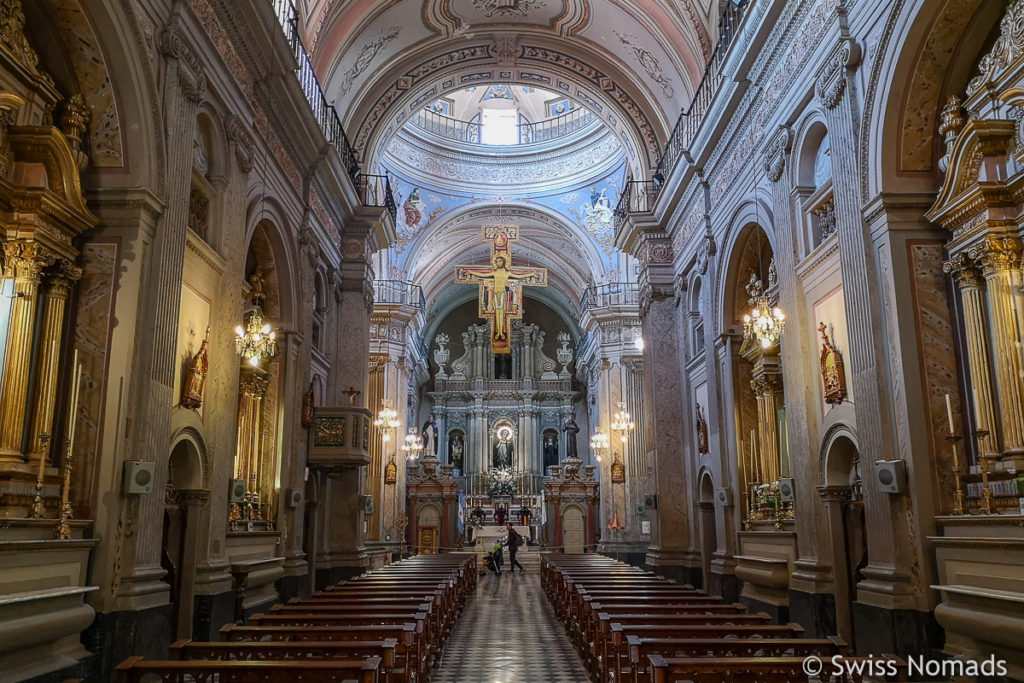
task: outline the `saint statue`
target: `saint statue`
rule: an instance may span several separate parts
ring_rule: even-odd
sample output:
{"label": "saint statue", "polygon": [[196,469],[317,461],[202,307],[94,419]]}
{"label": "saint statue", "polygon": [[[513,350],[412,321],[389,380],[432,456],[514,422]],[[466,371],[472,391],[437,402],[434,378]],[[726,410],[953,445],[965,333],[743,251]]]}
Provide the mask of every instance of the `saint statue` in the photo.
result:
{"label": "saint statue", "polygon": [[208,350],[210,335],[209,327],[198,351],[194,356],[191,362],[184,385],[180,405],[187,409],[196,410],[202,406],[206,377],[209,371]]}
{"label": "saint statue", "polygon": [[454,433],[449,440],[449,463],[454,469],[462,471],[462,461],[464,448],[463,437],[461,433]]}
{"label": "saint statue", "polygon": [[708,453],[709,449],[708,442],[708,434],[706,422],[702,411],[702,407],[698,402],[696,406],[697,429],[698,453]]}
{"label": "saint statue", "polygon": [[543,471],[546,472],[548,467],[558,464],[558,447],[557,436],[553,433],[545,433],[543,441]]}
{"label": "saint statue", "polygon": [[562,429],[565,434],[566,446],[566,458],[578,459],[577,439],[577,435],[580,429],[575,420],[575,412],[570,412],[564,424]]}
{"label": "saint statue", "polygon": [[508,440],[504,439],[501,439],[495,448],[494,462],[494,466],[500,468],[507,467],[511,467],[512,457],[512,447]]}
{"label": "saint statue", "polygon": [[301,424],[303,428],[309,429],[313,424],[315,405],[314,386],[316,381],[311,381],[309,388],[303,398],[301,420]]}
{"label": "saint statue", "polygon": [[423,425],[421,432],[424,444],[424,454],[435,457],[437,456],[438,445],[437,441],[438,437],[438,427],[435,421],[434,415],[430,414],[427,421]]}

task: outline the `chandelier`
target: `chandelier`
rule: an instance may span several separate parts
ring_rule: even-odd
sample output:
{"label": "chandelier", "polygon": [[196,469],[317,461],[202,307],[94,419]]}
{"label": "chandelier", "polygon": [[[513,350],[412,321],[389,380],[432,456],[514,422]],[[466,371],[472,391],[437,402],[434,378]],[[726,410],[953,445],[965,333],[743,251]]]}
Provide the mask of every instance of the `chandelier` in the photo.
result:
{"label": "chandelier", "polygon": [[260,308],[257,305],[249,315],[244,327],[240,325],[236,327],[236,350],[239,356],[246,361],[253,367],[258,367],[262,360],[271,358],[277,354],[276,337],[269,324],[264,321]]}
{"label": "chandelier", "polygon": [[423,451],[425,444],[422,436],[418,434],[417,427],[410,427],[408,433],[405,437],[405,442],[402,448],[406,455],[407,461],[415,462]]}
{"label": "chandelier", "polygon": [[262,360],[271,358],[277,354],[276,337],[269,324],[264,320],[261,305],[264,298],[262,276],[256,271],[250,277],[252,309],[247,318],[244,325],[239,325],[235,328],[236,336],[236,351],[241,358],[254,368],[259,366]]}
{"label": "chandelier", "polygon": [[635,424],[632,419],[631,415],[626,408],[624,400],[617,403],[619,410],[615,413],[611,427],[613,431],[620,432],[620,439],[624,445],[628,439],[628,433],[635,429]]}
{"label": "chandelier", "polygon": [[394,409],[392,399],[382,399],[381,404],[381,408],[374,421],[374,426],[382,432],[382,440],[385,444],[390,440],[391,436],[390,432],[398,427],[399,423],[397,413]]}
{"label": "chandelier", "polygon": [[594,453],[596,461],[600,463],[603,453],[605,453],[609,447],[609,439],[608,435],[602,431],[600,426],[595,426],[595,432],[592,436],[590,442],[590,446]]}
{"label": "chandelier", "polygon": [[[751,278],[746,287],[749,297],[748,304],[752,306],[751,313],[744,315],[744,335],[749,339],[759,342],[763,349],[768,349],[780,340],[785,323],[784,314],[778,306],[772,306],[773,301],[764,290],[761,282],[753,272]],[[773,259],[769,268],[769,285],[771,288],[775,268]]]}

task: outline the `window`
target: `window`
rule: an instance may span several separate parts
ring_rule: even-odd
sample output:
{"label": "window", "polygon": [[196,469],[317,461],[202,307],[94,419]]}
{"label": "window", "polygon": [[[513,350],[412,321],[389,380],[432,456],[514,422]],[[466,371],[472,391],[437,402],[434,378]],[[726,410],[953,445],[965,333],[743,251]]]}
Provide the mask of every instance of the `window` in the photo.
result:
{"label": "window", "polygon": [[500,145],[513,145],[518,143],[517,111],[512,109],[483,109],[482,114],[482,140],[483,144]]}

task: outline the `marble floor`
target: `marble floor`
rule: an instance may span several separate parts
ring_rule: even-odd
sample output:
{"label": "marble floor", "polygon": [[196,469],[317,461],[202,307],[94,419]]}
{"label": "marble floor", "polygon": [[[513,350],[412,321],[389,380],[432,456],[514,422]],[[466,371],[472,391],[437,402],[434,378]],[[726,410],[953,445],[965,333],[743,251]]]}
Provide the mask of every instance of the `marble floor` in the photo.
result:
{"label": "marble floor", "polygon": [[452,631],[439,664],[431,673],[430,683],[587,683],[588,677],[581,661],[554,615],[541,587],[539,574],[503,574],[499,577],[489,573],[481,578],[475,594],[469,599]]}

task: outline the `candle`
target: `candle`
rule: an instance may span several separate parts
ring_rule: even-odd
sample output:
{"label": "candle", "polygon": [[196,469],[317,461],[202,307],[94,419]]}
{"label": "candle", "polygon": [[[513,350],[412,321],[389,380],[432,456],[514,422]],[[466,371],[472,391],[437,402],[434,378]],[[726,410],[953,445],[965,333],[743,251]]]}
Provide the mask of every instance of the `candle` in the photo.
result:
{"label": "candle", "polygon": [[66,437],[68,440],[68,455],[72,454],[76,427],[79,396],[79,390],[81,374],[81,367],[77,360],[78,356],[78,352],[76,348],[74,352],[72,366],[73,370],[72,385],[72,393],[70,401],[69,424],[69,429]]}
{"label": "candle", "polygon": [[945,400],[947,411],[949,429],[951,436],[955,434],[953,415],[951,404],[950,394],[946,392],[945,396]]}

